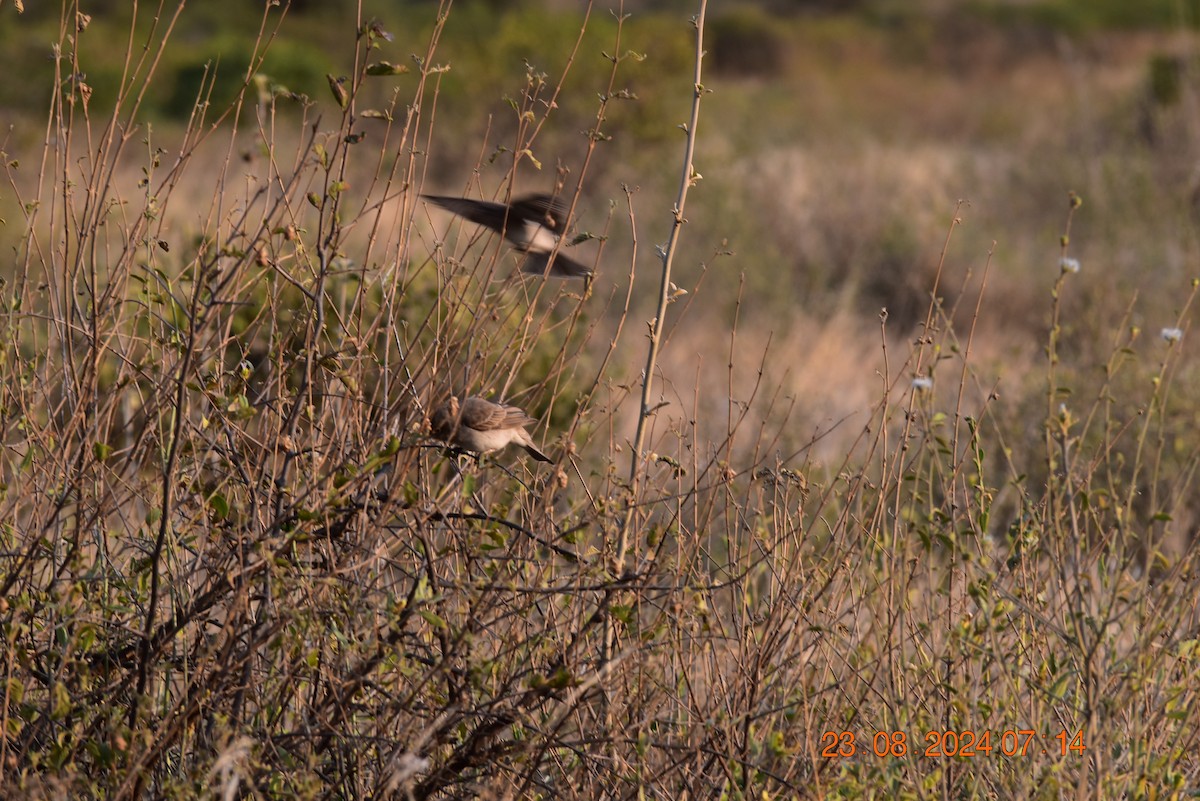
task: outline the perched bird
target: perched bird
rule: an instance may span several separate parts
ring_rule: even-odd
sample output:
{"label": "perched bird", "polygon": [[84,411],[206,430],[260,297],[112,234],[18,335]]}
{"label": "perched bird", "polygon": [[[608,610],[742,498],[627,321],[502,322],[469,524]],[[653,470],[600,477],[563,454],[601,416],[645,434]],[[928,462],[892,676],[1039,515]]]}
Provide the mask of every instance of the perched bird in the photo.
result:
{"label": "perched bird", "polygon": [[593,269],[570,258],[561,252],[555,253],[563,234],[568,208],[559,199],[543,194],[535,194],[516,199],[508,207],[501,203],[434,195],[421,195],[426,199],[459,216],[503,234],[519,252],[526,254],[523,271],[528,273],[566,278],[589,278]]}
{"label": "perched bird", "polygon": [[435,410],[430,419],[433,436],[457,448],[478,454],[499,450],[513,443],[520,445],[537,460],[547,462],[552,461],[536,447],[525,427],[537,421],[515,406],[496,403],[477,397],[468,397],[460,403],[457,397],[452,396]]}

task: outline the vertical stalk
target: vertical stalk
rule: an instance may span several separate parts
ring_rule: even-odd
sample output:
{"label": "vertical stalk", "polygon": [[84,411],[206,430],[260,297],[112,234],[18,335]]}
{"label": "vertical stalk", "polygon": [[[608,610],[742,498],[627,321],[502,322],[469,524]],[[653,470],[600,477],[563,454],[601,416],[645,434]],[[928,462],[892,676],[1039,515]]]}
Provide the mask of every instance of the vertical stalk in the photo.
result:
{"label": "vertical stalk", "polygon": [[644,445],[647,423],[657,406],[652,406],[653,378],[657,363],[670,293],[672,265],[682,227],[685,222],[684,212],[688,191],[700,177],[693,165],[700,101],[705,91],[702,83],[703,41],[706,0],[701,0],[698,13],[693,19],[696,35],[694,71],[694,92],[690,118],[685,130],[686,138],[683,166],[678,194],[673,211],[672,227],[666,244],[662,251],[662,265],[657,312],[650,326],[650,340],[644,374],[637,426],[630,458],[629,481],[630,498],[622,520],[615,559],[615,572],[619,577],[624,571],[624,566],[643,470],[642,450]]}

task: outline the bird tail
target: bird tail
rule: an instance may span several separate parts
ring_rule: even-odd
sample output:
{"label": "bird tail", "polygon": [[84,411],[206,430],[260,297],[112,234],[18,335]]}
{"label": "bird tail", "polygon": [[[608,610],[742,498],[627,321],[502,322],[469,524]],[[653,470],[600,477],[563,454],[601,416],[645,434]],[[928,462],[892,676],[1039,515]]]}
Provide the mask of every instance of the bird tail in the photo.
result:
{"label": "bird tail", "polygon": [[552,460],[535,446],[531,443],[523,443],[523,446],[526,450],[535,460],[551,464]]}
{"label": "bird tail", "polygon": [[549,253],[528,253],[521,268],[523,272],[533,275],[546,275],[557,278],[588,278],[594,273],[592,268],[570,258],[560,252],[553,256],[552,264]]}

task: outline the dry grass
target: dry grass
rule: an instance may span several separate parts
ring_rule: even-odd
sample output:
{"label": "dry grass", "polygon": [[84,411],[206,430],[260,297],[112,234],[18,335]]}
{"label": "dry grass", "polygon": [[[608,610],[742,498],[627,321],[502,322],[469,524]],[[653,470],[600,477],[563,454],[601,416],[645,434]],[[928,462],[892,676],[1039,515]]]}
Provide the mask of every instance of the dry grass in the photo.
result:
{"label": "dry grass", "polygon": [[[793,315],[782,288],[767,302],[717,254],[705,274],[679,272],[689,293],[655,294],[661,271],[680,253],[663,227],[672,202],[687,211],[696,250],[717,249],[725,233],[690,216],[692,206],[630,191],[609,209],[580,208],[589,230],[609,239],[574,250],[602,263],[601,277],[588,289],[516,275],[506,246],[420,203],[430,150],[450,147],[437,123],[440,73],[430,68],[397,78],[364,75],[368,61],[396,60],[380,28],[361,27],[345,105],[323,97],[300,116],[253,92],[212,127],[214,109],[162,143],[130,112],[144,75],[129,79],[118,111],[90,107],[77,84],[50,111],[47,144],[7,165],[24,229],[0,321],[0,785],[6,798],[1176,798],[1199,782],[1195,369],[1187,358],[1195,284],[1154,302],[1155,324],[1138,322],[1138,302],[1123,298],[1113,319],[1095,313],[1118,304],[1055,263],[1081,246],[1041,247],[1037,291],[1010,290],[946,185],[970,165],[972,181],[997,182],[1012,164],[987,151],[847,145],[865,171],[845,173],[793,148],[744,159],[734,166],[766,186],[796,262],[852,261],[861,252],[904,254],[929,268],[876,291],[924,299],[881,315],[857,288],[814,286],[810,313]],[[532,178],[525,154],[556,124],[552,97],[564,78],[531,75],[511,112],[511,139],[474,142],[469,195],[502,197],[549,181],[571,202],[590,195],[600,135],[585,137],[577,160]],[[555,459],[552,468],[501,455],[478,462],[450,455],[427,435],[428,410],[453,390],[515,401],[540,420],[533,437]],[[395,81],[391,122],[362,118],[358,87]],[[1062,208],[1040,224],[1085,244],[1088,209]],[[604,134],[628,61],[614,59],[592,129]],[[736,136],[707,114],[705,94],[689,143]],[[641,313],[642,294],[665,304],[655,324]],[[426,44],[425,66],[437,65],[440,27]],[[660,358],[646,373],[647,331]],[[1160,338],[1159,327],[1179,327],[1183,339]]]}

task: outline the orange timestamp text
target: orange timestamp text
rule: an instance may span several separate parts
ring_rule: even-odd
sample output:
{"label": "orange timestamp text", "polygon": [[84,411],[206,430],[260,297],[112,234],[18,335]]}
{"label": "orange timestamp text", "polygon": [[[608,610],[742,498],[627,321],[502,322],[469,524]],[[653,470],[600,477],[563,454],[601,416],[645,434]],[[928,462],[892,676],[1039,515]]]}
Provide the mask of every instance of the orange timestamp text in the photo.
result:
{"label": "orange timestamp text", "polygon": [[977,733],[973,730],[926,731],[920,741],[911,743],[905,731],[876,731],[868,744],[859,741],[853,731],[824,731],[820,739],[820,756],[827,758],[847,758],[856,756],[901,757],[916,755],[928,757],[985,757],[999,755],[1010,757],[1020,757],[1038,754],[1055,754],[1066,756],[1072,753],[1082,754],[1086,749],[1083,731],[1071,732],[1064,730],[1052,735],[1043,735],[1032,729],[1012,729],[999,731],[985,730]]}

